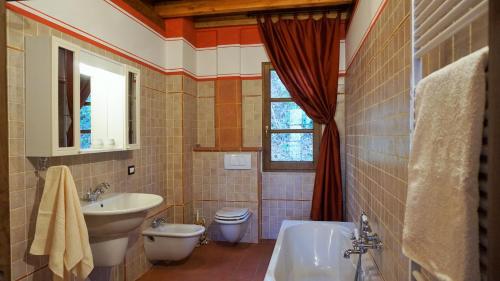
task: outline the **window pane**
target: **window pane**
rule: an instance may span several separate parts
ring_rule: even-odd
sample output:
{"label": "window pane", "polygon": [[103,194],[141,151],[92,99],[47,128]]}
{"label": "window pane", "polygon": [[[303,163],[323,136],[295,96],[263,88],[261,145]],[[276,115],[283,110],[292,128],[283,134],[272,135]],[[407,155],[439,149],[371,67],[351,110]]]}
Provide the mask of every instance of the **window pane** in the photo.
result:
{"label": "window pane", "polygon": [[89,133],[81,133],[80,138],[80,145],[81,149],[89,149],[91,146],[91,134]]}
{"label": "window pane", "polygon": [[284,85],[281,81],[275,70],[271,70],[270,73],[270,78],[271,98],[290,98],[290,95],[288,91]]}
{"label": "window pane", "polygon": [[313,133],[271,133],[271,161],[313,161]]}
{"label": "window pane", "polygon": [[89,105],[84,105],[80,110],[80,130],[91,130],[91,106]]}
{"label": "window pane", "polygon": [[293,102],[271,102],[271,129],[313,129],[313,122],[298,105]]}

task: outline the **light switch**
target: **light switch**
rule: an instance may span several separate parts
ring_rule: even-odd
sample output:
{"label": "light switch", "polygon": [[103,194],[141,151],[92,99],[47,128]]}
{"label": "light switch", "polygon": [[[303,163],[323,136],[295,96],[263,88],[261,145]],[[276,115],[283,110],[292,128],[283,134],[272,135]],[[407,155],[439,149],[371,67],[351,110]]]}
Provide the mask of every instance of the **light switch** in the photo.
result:
{"label": "light switch", "polygon": [[128,166],[128,175],[132,175],[135,174],[135,165],[131,165],[133,166]]}

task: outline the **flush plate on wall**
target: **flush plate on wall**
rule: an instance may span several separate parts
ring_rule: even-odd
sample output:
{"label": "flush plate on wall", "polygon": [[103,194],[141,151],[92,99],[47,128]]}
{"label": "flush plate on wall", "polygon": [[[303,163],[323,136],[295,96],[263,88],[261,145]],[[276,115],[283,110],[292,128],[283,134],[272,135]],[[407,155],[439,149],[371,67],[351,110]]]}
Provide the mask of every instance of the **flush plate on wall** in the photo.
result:
{"label": "flush plate on wall", "polygon": [[224,155],[224,168],[227,170],[246,170],[251,169],[251,154],[249,153],[229,153]]}

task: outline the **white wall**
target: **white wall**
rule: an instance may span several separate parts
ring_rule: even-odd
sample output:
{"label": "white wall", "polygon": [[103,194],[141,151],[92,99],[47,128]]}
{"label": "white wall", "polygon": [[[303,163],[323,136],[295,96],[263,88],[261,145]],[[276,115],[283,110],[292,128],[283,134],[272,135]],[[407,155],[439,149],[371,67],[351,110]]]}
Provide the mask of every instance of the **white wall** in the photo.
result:
{"label": "white wall", "polygon": [[356,7],[347,32],[346,37],[346,43],[345,48],[347,67],[348,68],[352,60],[360,46],[370,27],[381,10],[382,6],[387,0],[359,0]]}

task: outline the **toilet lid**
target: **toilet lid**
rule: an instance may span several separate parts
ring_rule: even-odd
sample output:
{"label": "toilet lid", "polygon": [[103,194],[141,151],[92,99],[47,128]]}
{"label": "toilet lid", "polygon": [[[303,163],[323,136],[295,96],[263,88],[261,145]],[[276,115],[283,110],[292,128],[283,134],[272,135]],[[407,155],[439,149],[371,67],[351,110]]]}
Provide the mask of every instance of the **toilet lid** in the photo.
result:
{"label": "toilet lid", "polygon": [[238,208],[224,207],[216,212],[216,217],[222,219],[230,219],[241,218],[247,215],[249,211],[248,208]]}
{"label": "toilet lid", "polygon": [[248,212],[247,215],[246,215],[242,217],[237,219],[233,218],[234,219],[220,219],[222,218],[215,217],[214,221],[220,224],[238,224],[246,222],[250,217],[251,216],[251,212]]}
{"label": "toilet lid", "polygon": [[217,220],[230,221],[234,221],[238,220],[245,219],[250,216],[250,213],[249,212],[245,214],[245,215],[237,217],[223,217],[215,216],[216,221]]}

